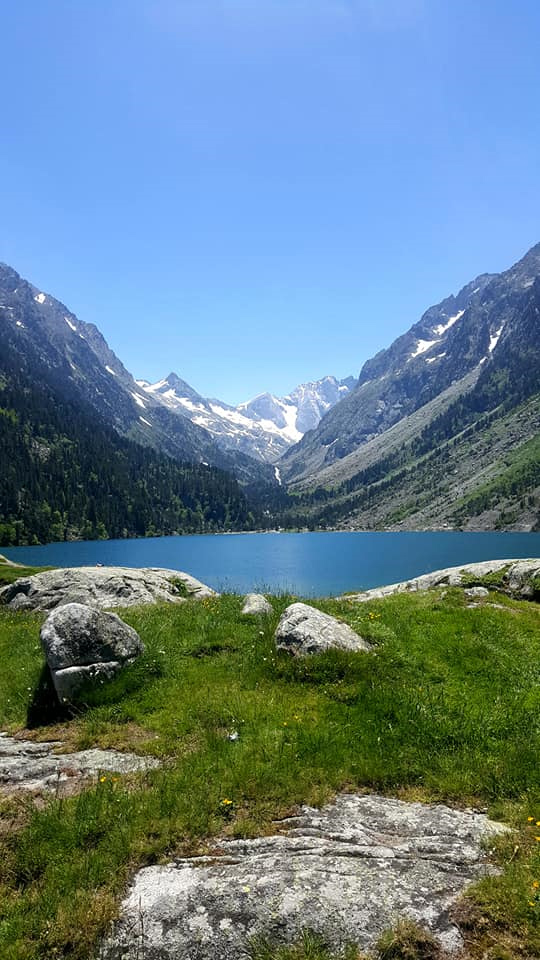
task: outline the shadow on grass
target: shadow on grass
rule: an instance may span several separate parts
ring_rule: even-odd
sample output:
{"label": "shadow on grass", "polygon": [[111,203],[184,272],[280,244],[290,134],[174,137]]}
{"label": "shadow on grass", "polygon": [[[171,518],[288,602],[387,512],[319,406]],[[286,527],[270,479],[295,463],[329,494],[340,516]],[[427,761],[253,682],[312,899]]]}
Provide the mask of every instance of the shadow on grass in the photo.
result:
{"label": "shadow on grass", "polygon": [[37,685],[27,710],[26,725],[29,730],[62,722],[72,717],[72,710],[66,705],[59,702],[53,683],[49,667],[45,664],[42,669]]}

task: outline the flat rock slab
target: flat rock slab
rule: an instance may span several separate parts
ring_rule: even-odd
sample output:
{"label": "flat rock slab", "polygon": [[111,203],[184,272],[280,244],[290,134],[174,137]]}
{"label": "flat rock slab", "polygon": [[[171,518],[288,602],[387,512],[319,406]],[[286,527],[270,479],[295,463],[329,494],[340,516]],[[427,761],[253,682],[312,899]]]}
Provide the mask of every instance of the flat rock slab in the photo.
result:
{"label": "flat rock slab", "polygon": [[97,567],[78,567],[51,570],[29,577],[19,579],[0,590],[0,603],[19,610],[51,610],[58,606],[73,602],[87,604],[102,608],[122,607],[159,602],[182,602],[191,597],[199,599],[217,595],[211,588],[185,573],[173,570],[152,568]]}
{"label": "flat rock slab", "polygon": [[493,585],[494,589],[520,599],[534,599],[537,592],[533,581],[540,582],[540,559],[529,559],[525,560],[507,559],[475,563],[443,569],[402,582],[368,590],[357,594],[349,594],[340,598],[356,602],[365,602],[400,593],[422,591],[441,586],[471,586],[471,581],[478,579],[480,588],[482,578],[490,574],[504,571],[500,581]]}
{"label": "flat rock slab", "polygon": [[295,942],[306,927],[318,932],[336,949],[351,941],[370,951],[382,931],[394,925],[399,917],[407,916],[430,929],[446,949],[459,951],[462,943],[459,931],[450,919],[449,910],[467,885],[492,869],[481,849],[481,840],[507,829],[477,813],[456,811],[445,806],[403,802],[376,796],[346,795],[320,810],[303,807],[299,816],[276,824],[283,834],[251,840],[221,841],[219,855],[179,860],[168,865],[146,867],[137,874],[122,909],[115,931],[99,955],[108,960],[179,960],[239,960],[246,957],[251,939],[260,936],[280,942]]}
{"label": "flat rock slab", "polygon": [[297,657],[308,656],[335,649],[351,652],[369,651],[372,647],[346,624],[308,604],[297,602],[288,606],[282,614],[275,633],[276,648]]}
{"label": "flat rock slab", "polygon": [[42,743],[13,738],[4,733],[0,733],[0,793],[13,793],[19,791],[47,792],[61,790],[67,784],[96,778],[101,771],[122,774],[144,771],[159,766],[158,759],[110,750],[92,749],[64,754],[57,752],[64,745],[59,741]]}

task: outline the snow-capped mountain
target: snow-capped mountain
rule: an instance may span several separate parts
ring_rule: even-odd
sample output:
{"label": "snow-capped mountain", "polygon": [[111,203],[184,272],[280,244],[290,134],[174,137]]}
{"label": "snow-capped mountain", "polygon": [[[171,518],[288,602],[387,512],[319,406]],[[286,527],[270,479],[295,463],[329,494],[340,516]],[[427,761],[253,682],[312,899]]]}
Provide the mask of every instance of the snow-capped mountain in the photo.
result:
{"label": "snow-capped mountain", "polygon": [[56,298],[38,289],[5,264],[0,264],[0,333],[3,351],[22,358],[32,357],[34,363],[54,372],[64,390],[81,409],[89,409],[121,435],[166,453],[174,459],[218,467],[234,474],[243,482],[250,484],[260,481],[275,482],[273,469],[239,450],[224,451],[211,434],[186,417],[182,417],[141,388],[111,349],[97,327],[81,320]]}
{"label": "snow-capped mountain", "polygon": [[[516,394],[521,398],[535,385],[538,374],[539,329],[538,294],[540,287],[540,244],[536,244],[519,262],[500,274],[483,274],[437,305],[430,307],[410,329],[363,365],[355,389],[321,421],[318,427],[284,455],[280,465],[281,475],[286,483],[319,483],[327,488],[345,481],[387,456],[394,443],[400,447],[405,431],[416,429],[424,439],[431,429],[432,420],[455,404],[452,423],[462,423],[461,405],[470,404],[479,415],[492,406],[507,409]],[[443,440],[453,433],[447,423],[441,430]],[[389,466],[380,467],[380,478],[386,478]],[[406,461],[402,450],[396,458]]]}
{"label": "snow-capped mountain", "polygon": [[325,414],[355,386],[356,382],[352,376],[339,382],[334,376],[327,376],[317,381],[299,385],[287,396],[279,398],[269,393],[264,393],[235,407],[216,399],[203,397],[174,373],[170,373],[167,377],[153,384],[145,380],[138,380],[137,385],[154,399],[207,430],[224,450],[239,450],[262,461],[273,463],[291,446],[300,440],[307,431],[315,428]]}

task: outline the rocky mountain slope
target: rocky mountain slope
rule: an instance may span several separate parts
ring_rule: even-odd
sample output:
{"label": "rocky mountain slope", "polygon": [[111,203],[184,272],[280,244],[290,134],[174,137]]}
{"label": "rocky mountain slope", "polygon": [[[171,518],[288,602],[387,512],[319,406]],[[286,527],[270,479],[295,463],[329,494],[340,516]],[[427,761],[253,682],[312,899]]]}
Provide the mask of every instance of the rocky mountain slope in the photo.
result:
{"label": "rocky mountain slope", "polygon": [[263,393],[252,400],[234,407],[216,399],[209,399],[202,396],[173,372],[153,385],[145,380],[137,380],[138,387],[151,397],[160,401],[165,407],[179,413],[210,433],[220,447],[227,451],[240,451],[259,460],[274,462],[290,447],[301,439],[304,433],[315,428],[326,413],[349,393],[357,382],[351,377],[339,381],[331,375],[316,381],[300,385],[286,397],[279,398],[269,393]]}
{"label": "rocky mountain slope", "polygon": [[356,388],[280,461],[280,471],[296,495],[296,511],[309,524],[358,528],[403,526],[410,529],[463,526],[471,530],[498,527],[535,528],[538,522],[540,393],[540,243],[513,267],[499,275],[484,274],[424,314],[420,321],[389,347],[364,365]]}
{"label": "rocky mountain slope", "polygon": [[211,434],[185,416],[179,416],[141,388],[112,351],[96,326],[80,320],[60,302],[27,282],[8,266],[0,263],[0,320],[6,352],[23,357],[33,355],[35,363],[55,372],[63,380],[66,390],[85,408],[92,410],[120,434],[182,461],[213,465],[232,472],[244,483],[275,482],[274,471],[239,450],[226,453],[216,443]]}
{"label": "rocky mountain slope", "polygon": [[232,475],[232,464],[248,481],[266,472],[275,485],[274,470],[242,454],[228,456],[218,449],[209,433],[168,411],[142,393],[95,327],[82,323],[59,302],[32,287],[8,267],[0,267],[0,448],[3,454],[0,475],[0,544],[34,543],[75,538],[87,539],[251,528],[265,524]]}
{"label": "rocky mountain slope", "polygon": [[262,523],[232,474],[207,465],[182,463],[119,434],[73,387],[63,366],[48,365],[30,342],[22,353],[11,348],[11,328],[0,319],[0,449],[3,453],[0,474],[0,544],[12,545],[70,539],[89,539],[253,528]]}

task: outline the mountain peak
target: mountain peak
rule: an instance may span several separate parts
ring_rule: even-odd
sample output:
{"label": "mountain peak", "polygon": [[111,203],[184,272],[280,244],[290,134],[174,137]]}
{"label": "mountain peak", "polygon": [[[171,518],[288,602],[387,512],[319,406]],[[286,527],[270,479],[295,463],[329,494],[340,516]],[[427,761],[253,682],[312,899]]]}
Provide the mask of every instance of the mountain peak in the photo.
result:
{"label": "mountain peak", "polygon": [[[537,369],[532,360],[515,359],[520,350],[534,358],[538,340],[538,321],[537,302],[540,279],[540,244],[536,244],[519,261],[501,274],[480,274],[457,293],[428,308],[419,320],[389,346],[364,364],[357,388],[320,423],[313,435],[303,438],[298,447],[288,453],[280,468],[285,481],[312,482],[315,477],[347,477],[346,470],[364,466],[372,449],[386,446],[378,438],[393,429],[392,437],[406,436],[415,422],[421,423],[431,402],[439,410],[459,393],[474,392],[476,382],[484,383],[495,369],[508,362],[517,368],[508,382],[525,393],[534,382]],[[520,377],[526,368],[528,387],[520,385]],[[493,396],[497,398],[499,387],[494,376]]]}
{"label": "mountain peak", "polygon": [[274,462],[293,444],[299,441],[307,430],[313,429],[324,415],[352,389],[356,382],[352,376],[341,382],[333,376],[327,376],[312,382],[301,384],[287,396],[280,398],[268,392],[261,393],[252,399],[234,407],[218,399],[203,397],[172,371],[167,377],[154,384],[138,381],[147,392],[180,415],[205,428],[223,449],[238,449],[263,461]]}

